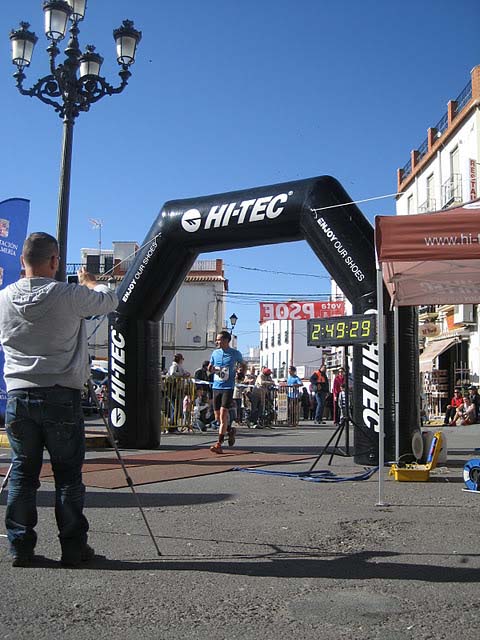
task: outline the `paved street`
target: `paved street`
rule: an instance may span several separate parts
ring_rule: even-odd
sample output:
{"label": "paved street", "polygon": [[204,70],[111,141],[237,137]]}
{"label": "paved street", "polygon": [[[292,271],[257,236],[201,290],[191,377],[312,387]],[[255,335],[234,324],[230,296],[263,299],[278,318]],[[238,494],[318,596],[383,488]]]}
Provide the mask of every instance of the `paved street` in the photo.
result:
{"label": "paved street", "polygon": [[[464,462],[476,456],[473,449],[480,444],[480,425],[444,429],[449,449],[448,465],[439,466],[429,483],[398,483],[385,476],[385,506],[378,506],[378,474],[363,482],[311,483],[294,478],[231,472],[141,486],[136,489],[163,555],[158,558],[129,489],[111,490],[88,489],[87,500],[92,544],[104,557],[81,569],[62,569],[57,561],[59,553],[53,510],[53,484],[43,482],[39,494],[38,552],[46,558],[38,568],[11,568],[4,537],[0,538],[0,559],[3,584],[0,611],[0,637],[7,639],[65,638],[230,639],[379,639],[383,640],[477,638],[479,625],[478,594],[480,579],[480,555],[477,532],[480,496],[462,491]],[[330,426],[302,425],[299,429],[241,430],[237,447],[259,451],[317,454],[332,432]],[[213,434],[163,436],[162,448],[172,450],[211,443]],[[333,470],[338,475],[359,473],[363,470],[349,458],[335,456],[331,468],[325,455],[316,468]],[[310,468],[310,461],[268,469],[301,471]],[[105,456],[105,451],[88,450],[88,457]],[[0,514],[3,520],[6,494],[0,498]],[[8,462],[8,449],[1,449],[2,459]]]}

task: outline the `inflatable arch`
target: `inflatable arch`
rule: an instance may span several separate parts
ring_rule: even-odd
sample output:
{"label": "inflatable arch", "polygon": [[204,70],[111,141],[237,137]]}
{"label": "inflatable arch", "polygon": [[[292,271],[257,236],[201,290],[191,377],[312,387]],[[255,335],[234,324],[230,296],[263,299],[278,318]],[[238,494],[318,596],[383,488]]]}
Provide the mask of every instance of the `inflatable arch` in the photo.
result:
{"label": "inflatable arch", "polygon": [[[120,302],[117,310],[109,319],[110,422],[122,447],[156,448],[160,441],[160,408],[159,321],[200,253],[292,241],[305,239],[352,304],[354,314],[376,310],[376,278],[373,228],[338,182],[328,175],[309,179],[190,199],[167,202],[149,231],[135,260],[118,291]],[[353,408],[355,461],[360,464],[375,464],[378,456],[378,352],[375,345],[358,345],[353,350]],[[400,309],[399,327],[402,338],[402,357],[400,363],[400,404],[402,411],[400,430],[400,453],[410,452],[411,433],[419,425],[418,388],[418,366],[414,360],[417,336],[416,317],[411,307]],[[386,346],[385,450],[388,459],[393,457],[394,435],[393,347],[390,339]],[[394,324],[387,307],[387,325]]]}

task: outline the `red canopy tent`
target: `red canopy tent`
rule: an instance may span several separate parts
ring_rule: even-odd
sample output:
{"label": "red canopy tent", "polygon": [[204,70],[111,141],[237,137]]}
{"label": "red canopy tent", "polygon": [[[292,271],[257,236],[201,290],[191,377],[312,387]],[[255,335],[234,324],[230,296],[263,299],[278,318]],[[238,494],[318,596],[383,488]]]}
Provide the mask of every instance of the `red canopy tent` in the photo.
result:
{"label": "red canopy tent", "polygon": [[[438,212],[404,216],[377,216],[375,222],[375,243],[378,263],[377,274],[377,302],[379,318],[383,315],[383,284],[387,288],[395,312],[399,306],[415,306],[419,305],[476,303],[480,302],[480,198],[468,204]],[[379,443],[384,441],[384,323],[379,321],[378,346],[379,350]],[[383,446],[379,446],[379,505],[383,504]],[[398,338],[394,335],[395,353],[396,385],[398,385]],[[396,391],[396,422],[398,431],[398,395]]]}
{"label": "red canopy tent", "polygon": [[399,306],[409,306],[453,303],[451,304],[480,303],[480,199],[471,203],[439,212],[405,216],[377,216],[375,223],[375,240],[378,260],[381,266],[385,285],[390,293],[392,304]]}

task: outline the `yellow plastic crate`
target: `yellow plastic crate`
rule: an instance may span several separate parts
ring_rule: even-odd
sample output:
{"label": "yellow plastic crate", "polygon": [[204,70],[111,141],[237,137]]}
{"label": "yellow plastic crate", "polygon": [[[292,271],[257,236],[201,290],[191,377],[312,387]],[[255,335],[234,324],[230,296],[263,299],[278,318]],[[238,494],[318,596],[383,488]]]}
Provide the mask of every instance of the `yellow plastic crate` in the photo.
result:
{"label": "yellow plastic crate", "polygon": [[393,475],[395,480],[406,482],[425,482],[429,480],[430,472],[430,466],[418,464],[413,463],[400,468],[395,464],[393,464],[388,475]]}
{"label": "yellow plastic crate", "polygon": [[436,467],[439,455],[442,448],[442,441],[443,437],[441,432],[435,432],[431,443],[429,452],[427,456],[427,462],[424,464],[413,463],[403,466],[399,466],[395,463],[391,465],[389,475],[393,475],[395,480],[406,482],[425,482],[429,480],[430,475],[430,471]]}

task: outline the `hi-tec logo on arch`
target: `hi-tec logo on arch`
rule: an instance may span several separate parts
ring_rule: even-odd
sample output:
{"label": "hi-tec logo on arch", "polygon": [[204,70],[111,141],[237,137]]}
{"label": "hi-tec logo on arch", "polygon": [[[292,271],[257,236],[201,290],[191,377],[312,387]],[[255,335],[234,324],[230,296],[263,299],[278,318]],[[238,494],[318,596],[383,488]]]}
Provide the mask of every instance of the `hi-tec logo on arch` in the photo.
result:
{"label": "hi-tec logo on arch", "polygon": [[[225,227],[231,224],[239,224],[257,222],[266,219],[275,219],[283,212],[284,208],[282,205],[286,203],[289,197],[293,195],[293,190],[286,193],[282,193],[275,196],[267,196],[243,201],[239,203],[235,202],[212,206],[205,218],[204,229]],[[184,230],[191,233],[198,231],[201,227],[203,218],[201,212],[197,209],[189,209],[182,215],[181,224]]]}

